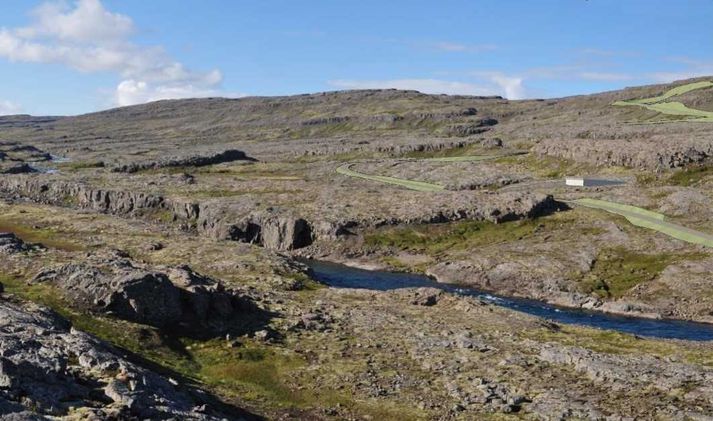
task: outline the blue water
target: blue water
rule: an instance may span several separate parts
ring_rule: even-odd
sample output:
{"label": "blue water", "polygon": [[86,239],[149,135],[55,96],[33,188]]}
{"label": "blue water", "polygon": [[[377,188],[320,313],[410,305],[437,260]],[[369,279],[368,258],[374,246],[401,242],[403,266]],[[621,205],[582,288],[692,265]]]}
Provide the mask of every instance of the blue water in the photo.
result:
{"label": "blue water", "polygon": [[709,324],[669,319],[653,319],[609,314],[601,312],[559,307],[534,300],[505,297],[486,293],[475,289],[439,283],[426,276],[414,274],[364,270],[333,263],[310,260],[304,262],[313,269],[315,279],[330,286],[340,288],[358,288],[384,291],[405,288],[432,287],[456,294],[478,297],[493,304],[540,317],[559,323],[580,325],[618,331],[626,333],[649,337],[703,341],[713,340],[713,324]]}

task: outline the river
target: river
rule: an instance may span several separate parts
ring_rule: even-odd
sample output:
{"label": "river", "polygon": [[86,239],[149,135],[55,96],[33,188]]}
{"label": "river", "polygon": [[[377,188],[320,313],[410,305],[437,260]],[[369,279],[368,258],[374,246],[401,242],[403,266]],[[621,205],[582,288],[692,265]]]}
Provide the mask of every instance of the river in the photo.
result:
{"label": "river", "polygon": [[439,283],[427,276],[415,274],[365,270],[338,264],[313,260],[303,261],[311,267],[317,280],[332,287],[341,288],[356,288],[385,291],[403,288],[434,287],[455,294],[478,297],[493,304],[540,317],[559,323],[579,325],[611,330],[648,337],[700,341],[713,341],[713,324],[702,323],[670,319],[656,319],[610,314],[596,311],[559,307],[535,300],[498,296],[471,288]]}

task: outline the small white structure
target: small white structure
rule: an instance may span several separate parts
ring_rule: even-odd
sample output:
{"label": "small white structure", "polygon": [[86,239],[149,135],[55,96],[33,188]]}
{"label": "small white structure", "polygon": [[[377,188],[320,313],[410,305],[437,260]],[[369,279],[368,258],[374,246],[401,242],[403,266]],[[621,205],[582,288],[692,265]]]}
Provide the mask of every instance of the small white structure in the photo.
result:
{"label": "small white structure", "polygon": [[565,183],[567,186],[580,187],[595,187],[614,186],[626,184],[626,181],[623,180],[613,179],[593,178],[579,177],[565,177]]}

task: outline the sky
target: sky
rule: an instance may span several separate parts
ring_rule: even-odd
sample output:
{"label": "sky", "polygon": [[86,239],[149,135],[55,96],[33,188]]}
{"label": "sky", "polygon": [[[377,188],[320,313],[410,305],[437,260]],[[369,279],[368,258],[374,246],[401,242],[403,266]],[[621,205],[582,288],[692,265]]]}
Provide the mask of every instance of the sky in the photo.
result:
{"label": "sky", "polygon": [[506,0],[179,0],[2,0],[0,7],[0,114],[71,115],[162,99],[217,96],[285,95],[347,89],[378,88],[413,89],[428,93],[476,95],[499,95],[512,99],[557,97],[590,93],[713,74],[713,0]]}

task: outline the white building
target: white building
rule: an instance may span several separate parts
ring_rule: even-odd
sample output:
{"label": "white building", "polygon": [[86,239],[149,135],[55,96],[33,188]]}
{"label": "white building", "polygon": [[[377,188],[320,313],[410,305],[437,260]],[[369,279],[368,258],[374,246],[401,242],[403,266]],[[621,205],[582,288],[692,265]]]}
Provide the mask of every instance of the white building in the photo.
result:
{"label": "white building", "polygon": [[626,184],[624,180],[613,179],[591,178],[581,177],[565,177],[565,183],[567,186],[582,187],[593,187],[614,186]]}

